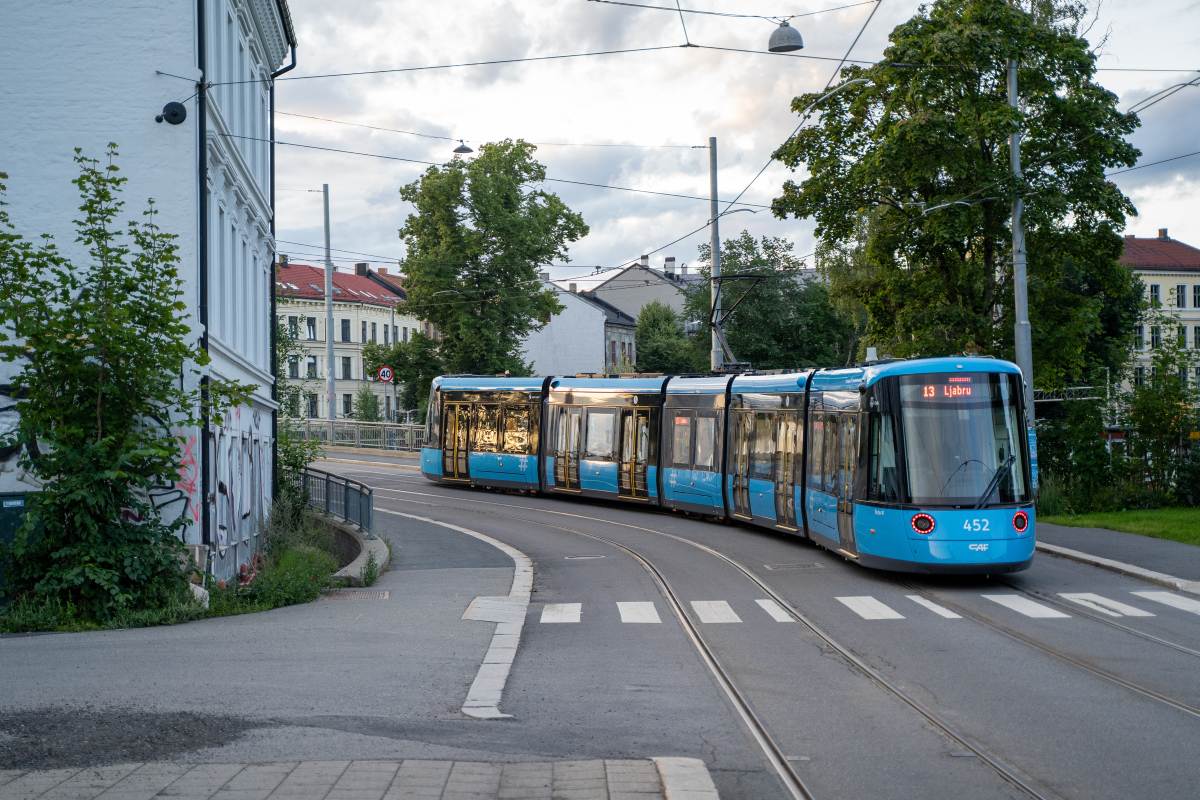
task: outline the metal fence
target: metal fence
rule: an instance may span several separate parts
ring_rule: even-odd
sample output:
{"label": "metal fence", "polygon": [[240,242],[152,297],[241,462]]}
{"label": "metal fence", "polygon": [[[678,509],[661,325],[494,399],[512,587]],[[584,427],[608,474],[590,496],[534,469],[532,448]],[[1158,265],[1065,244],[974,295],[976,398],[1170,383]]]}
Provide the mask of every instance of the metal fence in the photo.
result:
{"label": "metal fence", "polygon": [[348,447],[387,450],[410,451],[420,450],[424,441],[425,429],[423,425],[359,422],[351,420],[343,421],[327,421],[309,419],[290,422],[294,429],[302,438],[319,441],[323,446]]}
{"label": "metal fence", "polygon": [[371,487],[357,481],[317,469],[306,468],[294,480],[294,487],[307,501],[310,505],[358,526],[373,539],[373,491]]}

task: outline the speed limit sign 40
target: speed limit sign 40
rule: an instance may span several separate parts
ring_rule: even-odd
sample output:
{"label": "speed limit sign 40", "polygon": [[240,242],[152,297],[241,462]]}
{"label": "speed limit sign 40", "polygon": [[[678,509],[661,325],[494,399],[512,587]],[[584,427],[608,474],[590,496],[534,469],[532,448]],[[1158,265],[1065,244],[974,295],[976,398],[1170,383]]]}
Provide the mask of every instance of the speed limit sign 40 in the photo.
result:
{"label": "speed limit sign 40", "polygon": [[384,366],[379,369],[378,374],[378,378],[380,382],[389,383],[393,381],[393,372],[390,367]]}

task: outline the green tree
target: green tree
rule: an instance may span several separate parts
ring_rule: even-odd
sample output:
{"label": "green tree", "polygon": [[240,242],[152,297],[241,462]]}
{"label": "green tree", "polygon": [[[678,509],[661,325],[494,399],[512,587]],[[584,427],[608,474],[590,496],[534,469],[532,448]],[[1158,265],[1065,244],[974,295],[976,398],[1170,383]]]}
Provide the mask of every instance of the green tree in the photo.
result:
{"label": "green tree", "polygon": [[369,371],[376,372],[385,365],[393,370],[394,379],[401,387],[398,399],[399,406],[406,410],[420,410],[419,419],[424,420],[431,385],[434,378],[447,371],[438,353],[438,343],[418,332],[414,332],[409,342],[398,342],[389,346],[375,343],[364,345],[363,358]]}
{"label": "green tree", "polygon": [[353,398],[353,407],[355,419],[364,422],[377,422],[382,421],[382,411],[380,399],[372,390],[369,384],[364,383],[357,391]]}
{"label": "green tree", "polygon": [[[303,396],[311,383],[300,367],[305,351],[300,342],[299,325],[276,320],[276,356],[275,373],[277,396],[280,408],[277,427],[277,480],[282,492],[300,486],[299,474],[321,455],[322,448],[319,440],[307,437],[297,421],[301,414]],[[285,379],[291,372],[290,366],[294,361],[299,378]]]}
{"label": "green tree", "polygon": [[182,429],[197,425],[203,412],[219,423],[221,409],[246,400],[245,387],[209,378],[201,394],[200,370],[208,361],[187,319],[175,236],[156,227],[154,202],[121,233],[117,220],[122,208],[115,145],[109,145],[105,167],[76,151],[82,217],[76,221],[77,239],[91,256],[85,264],[74,263],[45,235],[37,245],[19,235],[0,206],[0,359],[21,365],[14,381],[20,418],[16,438],[25,445],[24,466],[43,482],[44,491],[30,496],[27,514],[13,544],[4,552],[8,582],[17,595],[35,594],[72,604],[98,620],[124,608],[136,608],[186,588],[180,567],[182,518],[164,520],[149,496],[155,488],[170,484],[180,475]]}
{"label": "green tree", "polygon": [[[1107,168],[1134,165],[1139,153],[1125,138],[1139,123],[1135,116],[1118,113],[1116,96],[1094,81],[1096,55],[1074,26],[1077,15],[1046,16],[1047,3],[1039,4],[1040,20],[1006,0],[936,0],[893,31],[882,62],[843,70],[844,79],[863,79],[821,102],[819,124],[803,129],[775,155],[794,170],[804,164],[811,177],[785,183],[776,215],[815,219],[817,237],[826,248],[838,248],[855,241],[863,210],[879,209],[864,258],[871,268],[851,281],[851,290],[869,311],[869,338],[899,355],[945,355],[971,350],[1011,358],[1013,354],[1013,296],[1009,218],[1012,199],[1024,196],[1035,376],[1038,386],[1057,387],[1103,367],[1119,368],[1127,333],[1136,316],[1136,282],[1120,264],[1120,230],[1134,206],[1104,175]],[[1008,135],[1021,128],[1024,179],[1013,179],[1009,166]],[[1008,104],[1006,61],[1017,58],[1022,109]],[[794,99],[797,112],[818,101],[817,94]]]}
{"label": "green tree", "polygon": [[485,144],[473,160],[456,159],[440,167],[430,167],[420,179],[400,189],[401,197],[416,207],[399,233],[408,248],[406,267],[407,311],[436,325],[441,335],[439,354],[450,372],[489,374],[529,371],[521,356],[522,339],[562,310],[552,290],[540,288],[537,272],[542,265],[567,260],[566,245],[589,232],[580,215],[572,211],[555,195],[535,187],[545,179],[545,168],[532,157],[536,147],[521,140]]}
{"label": "green tree", "polygon": [[695,352],[674,309],[659,301],[652,301],[642,306],[637,318],[636,341],[637,372],[684,373],[695,371]]}
{"label": "green tree", "polygon": [[[764,237],[758,242],[746,230],[741,235],[722,244],[721,257],[722,275],[760,275],[764,280],[753,287],[751,281],[731,281],[724,283],[721,296],[723,309],[727,311],[745,295],[724,325],[726,337],[736,357],[761,369],[795,369],[815,366],[828,367],[845,365],[853,356],[854,328],[852,320],[832,306],[828,288],[818,281],[804,279],[799,275],[805,263],[791,253],[793,244],[779,238]],[[691,285],[685,292],[687,318],[702,321],[702,326],[693,341],[697,362],[709,364],[710,337],[706,328],[711,309],[710,268],[706,262],[699,270],[705,280]],[[709,244],[699,246],[699,261],[711,262]]]}

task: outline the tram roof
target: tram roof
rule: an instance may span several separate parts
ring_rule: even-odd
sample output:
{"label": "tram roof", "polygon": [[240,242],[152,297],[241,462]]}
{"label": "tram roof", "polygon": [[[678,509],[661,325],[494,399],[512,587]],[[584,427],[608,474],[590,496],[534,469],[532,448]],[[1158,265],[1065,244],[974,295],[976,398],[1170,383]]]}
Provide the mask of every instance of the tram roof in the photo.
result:
{"label": "tram roof", "polygon": [[516,377],[452,376],[441,376],[435,379],[434,385],[445,391],[465,391],[480,390],[540,392],[545,378],[541,377],[524,378]]}
{"label": "tram roof", "polygon": [[724,393],[729,380],[729,376],[705,376],[703,377],[672,377],[667,386],[667,395],[703,394],[707,395]]}
{"label": "tram roof", "polygon": [[803,392],[810,370],[768,375],[737,375],[730,390],[735,393],[746,392]]}
{"label": "tram roof", "polygon": [[903,375],[967,372],[979,372],[1020,374],[1019,368],[1010,361],[983,357],[963,356],[916,359],[834,370],[821,370],[814,375],[811,389],[823,391],[854,390],[862,383],[869,385],[885,377]]}
{"label": "tram roof", "polygon": [[553,379],[550,385],[551,391],[585,391],[618,394],[644,392],[660,392],[665,377],[645,378],[590,378],[562,377]]}

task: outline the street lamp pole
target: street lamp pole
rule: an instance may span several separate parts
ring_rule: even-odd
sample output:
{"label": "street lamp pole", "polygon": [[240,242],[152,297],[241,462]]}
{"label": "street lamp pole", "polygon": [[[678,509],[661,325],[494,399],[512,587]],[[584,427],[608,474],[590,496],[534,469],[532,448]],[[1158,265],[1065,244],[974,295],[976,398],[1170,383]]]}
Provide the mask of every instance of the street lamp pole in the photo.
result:
{"label": "street lamp pole", "polygon": [[[1010,135],[1010,163],[1018,193],[1012,202],[1012,235],[1015,329],[1014,333],[1016,362],[1024,377],[1024,393],[1027,429],[1031,432],[1035,429],[1034,416],[1031,327],[1028,312],[1026,247],[1022,219],[1024,204],[1021,195],[1022,172],[1020,151],[1021,135],[1018,126]],[[1016,109],[1019,101],[1017,82],[1017,60],[1009,58],[1007,62],[1009,104]]]}
{"label": "street lamp pole", "polygon": [[324,212],[325,272],[326,343],[328,420],[332,421],[336,420],[334,355],[333,334],[334,329],[333,308],[333,285],[332,281],[333,267],[330,250],[329,184],[323,184]]}
{"label": "street lamp pole", "polygon": [[[711,266],[711,290],[712,320],[719,321],[721,316],[720,285],[720,243],[718,225],[719,215],[719,207],[717,181],[717,137],[709,137],[710,161],[710,181],[711,235],[710,244]],[[712,327],[711,335],[710,369],[715,372],[721,370],[723,363],[723,354],[717,327]]]}

